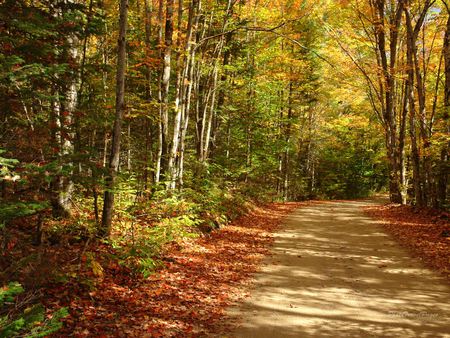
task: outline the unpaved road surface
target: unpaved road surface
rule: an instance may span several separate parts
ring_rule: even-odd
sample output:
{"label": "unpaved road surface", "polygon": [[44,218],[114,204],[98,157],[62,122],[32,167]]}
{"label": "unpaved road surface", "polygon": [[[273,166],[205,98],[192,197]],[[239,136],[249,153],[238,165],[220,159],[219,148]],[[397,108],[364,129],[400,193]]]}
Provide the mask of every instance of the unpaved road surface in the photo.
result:
{"label": "unpaved road surface", "polygon": [[423,266],[417,258],[413,258],[391,238],[372,220],[363,214],[360,207],[373,202],[358,202],[351,201],[317,204],[302,208],[289,217],[281,231],[277,234],[272,256],[257,277],[250,297],[229,311],[233,318],[240,317],[238,328],[227,337],[300,337],[450,337],[450,287],[448,281]]}

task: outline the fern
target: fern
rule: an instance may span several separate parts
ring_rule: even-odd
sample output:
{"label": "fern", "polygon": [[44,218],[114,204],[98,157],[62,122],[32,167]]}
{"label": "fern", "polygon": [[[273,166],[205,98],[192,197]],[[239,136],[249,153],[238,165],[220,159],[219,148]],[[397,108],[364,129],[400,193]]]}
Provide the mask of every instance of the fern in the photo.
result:
{"label": "fern", "polygon": [[[42,304],[36,304],[24,310],[22,314],[12,318],[8,315],[0,317],[0,338],[15,337],[24,337],[31,338],[44,337],[61,329],[62,325],[61,319],[67,316],[68,312],[67,308],[62,308],[54,312],[47,320],[45,314],[46,310]],[[16,296],[24,291],[23,287],[17,282],[12,282],[0,289],[0,308],[3,308],[13,303]]]}

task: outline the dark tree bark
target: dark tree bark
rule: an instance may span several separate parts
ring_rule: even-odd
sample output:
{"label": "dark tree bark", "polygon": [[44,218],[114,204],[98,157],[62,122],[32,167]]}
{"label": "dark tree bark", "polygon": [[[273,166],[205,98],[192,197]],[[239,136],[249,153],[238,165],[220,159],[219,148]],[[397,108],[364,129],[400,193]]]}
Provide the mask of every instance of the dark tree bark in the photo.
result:
{"label": "dark tree bark", "polygon": [[395,104],[396,100],[396,78],[395,74],[397,63],[398,45],[399,29],[405,1],[399,0],[395,7],[393,2],[387,2],[384,0],[371,0],[370,4],[375,13],[375,17],[374,28],[378,58],[382,71],[380,82],[381,91],[385,99],[380,102],[382,106],[382,119],[386,133],[385,137],[389,163],[389,186],[391,202],[398,203],[402,203],[401,168],[400,154],[398,144],[398,138],[397,113]]}
{"label": "dark tree bark", "polygon": [[102,218],[102,224],[98,234],[102,237],[107,237],[110,235],[114,206],[114,195],[115,183],[120,161],[120,151],[123,116],[125,108],[125,78],[126,56],[126,42],[127,26],[128,4],[128,0],[121,0],[120,5],[119,33],[118,48],[117,72],[116,79],[116,95],[115,120],[112,135],[111,155],[109,160],[108,173],[106,180],[106,187],[104,195],[104,202]]}
{"label": "dark tree bark", "polygon": [[414,60],[416,36],[412,27],[411,17],[407,8],[405,8],[405,17],[407,29],[407,66],[408,64],[407,73],[408,77],[406,83],[406,95],[408,99],[409,117],[409,131],[411,146],[411,160],[413,175],[412,180],[413,184],[415,205],[423,206],[421,179],[420,160],[416,127],[417,115],[414,86],[415,80],[415,67]]}
{"label": "dark tree bark", "polygon": [[[450,111],[450,8],[446,1],[443,1],[446,8],[448,16],[446,26],[443,49],[445,82],[444,91],[444,114],[443,118],[445,122],[446,132],[450,134],[450,125],[449,121]],[[447,195],[450,169],[449,162],[449,154],[450,144],[446,143],[441,150],[440,163],[437,192],[438,198],[437,198],[439,206],[441,207],[445,205],[447,201]]]}
{"label": "dark tree bark", "polygon": [[[426,94],[424,76],[425,71],[421,69],[421,65],[419,59],[417,44],[418,37],[424,23],[424,21],[430,7],[435,1],[426,0],[418,15],[414,25],[410,12],[408,0],[404,8],[406,28],[407,75],[408,73],[407,89],[409,109],[411,150],[411,155],[413,174],[414,199],[417,206],[426,206],[430,197],[430,180],[431,172],[430,161],[427,155],[421,156],[419,149],[419,140],[416,129],[418,129],[425,155],[430,145],[429,138],[429,133],[426,120]],[[418,103],[416,107],[416,96]]]}

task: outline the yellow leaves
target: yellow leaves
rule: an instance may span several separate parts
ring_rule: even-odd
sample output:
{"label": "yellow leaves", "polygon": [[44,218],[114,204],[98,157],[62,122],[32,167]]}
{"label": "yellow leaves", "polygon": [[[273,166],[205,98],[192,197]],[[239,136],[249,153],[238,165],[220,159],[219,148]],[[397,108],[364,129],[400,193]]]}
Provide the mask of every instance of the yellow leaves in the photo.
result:
{"label": "yellow leaves", "polygon": [[104,276],[104,269],[100,263],[95,258],[95,254],[93,253],[87,253],[86,256],[86,258],[90,267],[92,270],[93,275],[99,278],[103,278]]}
{"label": "yellow leaves", "polygon": [[30,313],[33,308],[34,307],[30,307],[26,308],[23,312],[25,313],[23,314],[27,314]]}
{"label": "yellow leaves", "polygon": [[103,278],[104,274],[104,270],[100,263],[94,260],[92,261],[91,262],[91,266],[93,274],[97,277],[102,278]]}

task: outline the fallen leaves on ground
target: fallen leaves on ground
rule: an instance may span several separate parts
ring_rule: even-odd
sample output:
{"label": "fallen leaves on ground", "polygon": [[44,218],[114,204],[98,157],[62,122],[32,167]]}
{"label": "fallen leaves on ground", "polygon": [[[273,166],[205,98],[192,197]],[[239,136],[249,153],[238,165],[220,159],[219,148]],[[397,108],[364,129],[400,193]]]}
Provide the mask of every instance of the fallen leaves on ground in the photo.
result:
{"label": "fallen leaves on ground", "polygon": [[225,310],[231,303],[245,296],[245,285],[249,283],[251,275],[257,270],[264,256],[269,253],[269,246],[273,240],[273,233],[282,222],[283,217],[302,205],[301,203],[276,203],[255,210],[248,214],[239,218],[230,225],[198,239],[188,241],[180,245],[174,245],[164,257],[165,267],[148,278],[139,280],[128,274],[127,270],[117,266],[113,262],[103,267],[103,275],[94,286],[77,283],[65,285],[54,285],[47,296],[49,304],[70,306],[70,317],[66,318],[63,330],[57,333],[56,337],[193,337],[209,336],[227,328],[224,322]]}
{"label": "fallen leaves on ground", "polygon": [[372,206],[364,208],[365,212],[372,217],[381,220],[382,224],[386,230],[398,240],[402,244],[410,248],[412,252],[429,266],[441,272],[450,279],[450,238],[444,234],[450,230],[449,216],[448,213],[426,208],[420,209],[409,206],[402,206],[389,204],[382,206]]}

